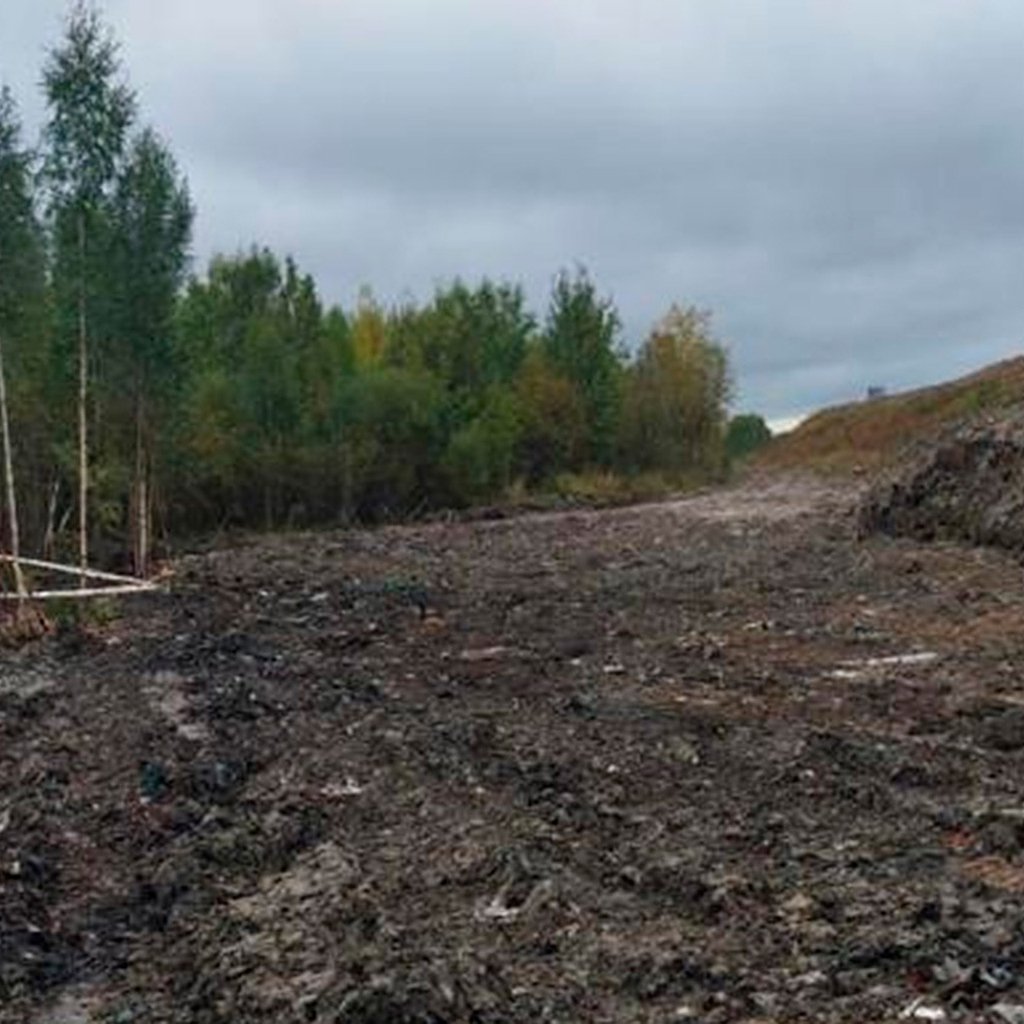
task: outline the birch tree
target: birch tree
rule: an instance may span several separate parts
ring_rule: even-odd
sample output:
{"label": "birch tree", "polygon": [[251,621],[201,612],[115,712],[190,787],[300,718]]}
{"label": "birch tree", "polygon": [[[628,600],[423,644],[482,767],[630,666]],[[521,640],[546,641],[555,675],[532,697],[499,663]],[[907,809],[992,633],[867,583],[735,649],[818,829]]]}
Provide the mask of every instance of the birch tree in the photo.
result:
{"label": "birch tree", "polygon": [[77,445],[79,561],[81,570],[87,569],[89,554],[89,413],[90,341],[102,303],[109,298],[104,279],[105,234],[109,231],[109,204],[135,113],[135,95],[122,79],[117,45],[95,9],[81,0],[71,9],[62,43],[50,52],[42,77],[50,115],[45,130],[45,175],[50,194],[49,208],[55,253],[54,275],[63,333],[75,337],[69,348],[77,354]]}
{"label": "birch tree", "polygon": [[19,565],[20,537],[14,477],[14,458],[9,397],[7,383],[12,355],[20,355],[19,368],[26,371],[33,365],[33,357],[44,344],[42,311],[45,305],[45,275],[41,234],[36,216],[32,191],[32,158],[20,144],[20,126],[12,94],[4,87],[0,92],[0,433],[3,445],[4,502],[6,510],[8,542],[13,559],[15,579],[20,594],[25,588]]}
{"label": "birch tree", "polygon": [[186,270],[193,215],[188,190],[165,143],[149,128],[133,141],[117,181],[112,205],[111,286],[113,297],[110,376],[130,403],[134,444],[130,511],[133,563],[136,574],[144,577],[148,572],[151,537],[154,454],[154,440],[169,400],[175,377],[173,333],[175,304]]}

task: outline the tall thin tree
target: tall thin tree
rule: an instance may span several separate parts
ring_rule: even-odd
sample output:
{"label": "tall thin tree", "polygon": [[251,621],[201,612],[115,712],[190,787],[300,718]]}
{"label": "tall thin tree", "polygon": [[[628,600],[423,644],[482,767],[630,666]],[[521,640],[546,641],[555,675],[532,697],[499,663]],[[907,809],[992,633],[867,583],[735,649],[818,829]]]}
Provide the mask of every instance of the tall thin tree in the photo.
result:
{"label": "tall thin tree", "polygon": [[27,592],[20,559],[20,538],[15,485],[14,481],[12,447],[7,396],[6,379],[3,358],[2,334],[0,334],[0,434],[3,444],[5,502],[8,520],[12,567],[18,596],[24,598]]}
{"label": "tall thin tree", "polygon": [[148,127],[134,139],[117,183],[113,206],[114,327],[113,362],[133,407],[135,446],[131,509],[133,561],[137,576],[147,575],[151,534],[151,515],[154,436],[160,415],[168,400],[174,370],[173,323],[175,300],[185,277],[193,213],[188,191],[164,142]]}
{"label": "tall thin tree", "polygon": [[[14,339],[23,349],[43,339],[26,337],[39,322],[34,322],[33,307],[41,306],[44,286],[41,238],[33,206],[31,156],[20,144],[20,126],[12,94],[6,87],[0,90],[0,346],[6,348],[7,339]],[[17,504],[14,482],[14,461],[10,409],[4,352],[0,350],[0,433],[3,443],[3,476],[10,548],[18,594],[26,593],[20,563],[20,537]]]}
{"label": "tall thin tree", "polygon": [[51,51],[42,77],[51,116],[45,130],[45,172],[50,191],[50,207],[57,253],[56,274],[64,279],[57,292],[73,302],[77,352],[77,392],[79,561],[81,570],[87,569],[89,553],[89,456],[88,423],[90,319],[101,277],[101,262],[90,239],[102,231],[111,192],[124,153],[127,136],[135,114],[135,95],[122,80],[117,45],[95,9],[84,0],[79,0],[70,11],[62,44]]}

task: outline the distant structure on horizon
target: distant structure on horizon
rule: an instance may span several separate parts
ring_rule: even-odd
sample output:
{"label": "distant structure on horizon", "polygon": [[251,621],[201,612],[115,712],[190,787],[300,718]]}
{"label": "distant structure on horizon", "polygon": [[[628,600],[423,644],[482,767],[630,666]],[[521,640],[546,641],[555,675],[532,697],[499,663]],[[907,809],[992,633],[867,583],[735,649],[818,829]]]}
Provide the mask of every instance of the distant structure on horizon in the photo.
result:
{"label": "distant structure on horizon", "polygon": [[872,385],[867,388],[866,399],[868,401],[879,399],[886,396],[886,387],[879,385]]}

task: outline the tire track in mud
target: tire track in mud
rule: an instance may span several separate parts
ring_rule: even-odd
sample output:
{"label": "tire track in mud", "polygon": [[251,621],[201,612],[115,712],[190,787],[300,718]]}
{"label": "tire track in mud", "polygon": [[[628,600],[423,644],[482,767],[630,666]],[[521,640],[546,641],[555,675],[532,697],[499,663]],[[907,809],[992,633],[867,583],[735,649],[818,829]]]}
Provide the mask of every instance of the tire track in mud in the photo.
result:
{"label": "tire track in mud", "polygon": [[1024,594],[1016,565],[996,553],[856,537],[855,490],[808,480],[774,479],[637,508],[267,538],[181,560],[171,594],[126,603],[122,618],[74,649],[41,644],[51,689],[1,698],[0,805],[0,1020],[299,1021],[406,1022],[892,1020],[918,997],[963,1021],[1024,996],[1024,897],[1017,889],[1024,831],[1014,814],[1024,743],[1016,665],[1024,651]]}

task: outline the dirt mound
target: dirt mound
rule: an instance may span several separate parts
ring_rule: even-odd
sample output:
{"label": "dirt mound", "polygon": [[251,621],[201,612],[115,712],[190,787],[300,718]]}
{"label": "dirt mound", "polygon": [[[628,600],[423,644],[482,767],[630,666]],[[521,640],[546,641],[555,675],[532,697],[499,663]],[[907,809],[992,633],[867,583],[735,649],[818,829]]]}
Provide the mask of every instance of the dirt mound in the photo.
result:
{"label": "dirt mound", "polygon": [[1024,411],[997,422],[959,428],[911,459],[904,470],[869,490],[862,503],[860,517],[862,530],[927,540],[953,540],[992,545],[1024,553]]}

